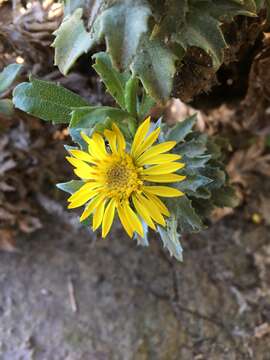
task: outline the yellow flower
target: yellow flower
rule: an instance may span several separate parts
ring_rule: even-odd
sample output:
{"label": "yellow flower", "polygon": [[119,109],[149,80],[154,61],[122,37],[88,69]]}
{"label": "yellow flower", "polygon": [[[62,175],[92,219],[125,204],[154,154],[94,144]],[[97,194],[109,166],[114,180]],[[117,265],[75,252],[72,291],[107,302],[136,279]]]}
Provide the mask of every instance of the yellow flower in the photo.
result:
{"label": "yellow flower", "polygon": [[150,228],[156,230],[156,224],[163,226],[167,225],[163,216],[170,216],[168,209],[158,197],[177,197],[184,194],[177,189],[159,183],[172,183],[182,181],[186,177],[173,173],[184,167],[184,163],[176,162],[181,156],[167,153],[177,144],[173,140],[153,145],[157,140],[160,132],[160,127],[150,133],[150,117],[141,124],[136,133],[130,150],[128,150],[123,134],[114,123],[111,130],[105,130],[103,134],[95,132],[91,138],[81,132],[83,138],[88,145],[88,152],[80,150],[70,150],[71,156],[66,159],[75,167],[74,173],[86,183],[68,199],[70,209],[82,206],[87,204],[79,220],[84,220],[93,214],[93,229],[95,230],[102,225],[102,237],[106,237],[112,225],[116,211],[120,220],[128,235],[132,237],[135,232],[143,237],[142,219]]}

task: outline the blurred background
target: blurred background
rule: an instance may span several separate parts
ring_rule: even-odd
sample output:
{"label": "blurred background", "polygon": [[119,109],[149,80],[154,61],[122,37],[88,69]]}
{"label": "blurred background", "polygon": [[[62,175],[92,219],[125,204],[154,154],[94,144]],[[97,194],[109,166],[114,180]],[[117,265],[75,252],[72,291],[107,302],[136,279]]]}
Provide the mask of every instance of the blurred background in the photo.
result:
{"label": "blurred background", "polygon": [[[181,79],[175,79],[174,98],[166,106],[153,109],[152,115],[155,119],[162,114],[171,120],[179,121],[194,112],[198,112],[198,129],[212,135],[217,133],[228,138],[231,145],[227,158],[227,170],[241,200],[240,206],[234,210],[227,208],[214,212],[204,232],[183,237],[184,262],[180,264],[163,251],[161,242],[153,234],[150,248],[140,248],[116,227],[106,241],[80,225],[76,214],[66,211],[65,196],[56,189],[55,184],[71,178],[71,169],[65,160],[66,153],[62,144],[71,143],[65,126],[54,126],[16,111],[10,116],[0,116],[0,359],[19,360],[116,360],[120,359],[153,360],[270,359],[270,181],[270,34],[265,23],[266,13],[262,12],[257,18],[239,17],[233,27],[224,30],[230,40],[225,63],[216,74],[211,74],[194,48],[185,57]],[[41,79],[55,81],[86,98],[93,104],[113,104],[91,66],[91,55],[83,55],[65,78],[53,64],[53,34],[63,17],[61,4],[53,1],[0,1],[0,71],[10,63],[22,64],[23,68],[16,82],[26,81],[30,73]],[[11,97],[11,87],[1,97]]]}

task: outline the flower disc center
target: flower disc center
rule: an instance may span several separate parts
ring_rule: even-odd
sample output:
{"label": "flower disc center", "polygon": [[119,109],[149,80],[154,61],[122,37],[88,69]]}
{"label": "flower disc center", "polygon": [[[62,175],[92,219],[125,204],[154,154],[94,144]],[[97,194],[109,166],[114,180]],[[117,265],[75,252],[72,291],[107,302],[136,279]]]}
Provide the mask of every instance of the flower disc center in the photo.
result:
{"label": "flower disc center", "polygon": [[138,174],[138,170],[135,166],[131,158],[127,153],[123,158],[119,159],[113,163],[111,165],[107,170],[106,175],[106,180],[108,189],[112,196],[119,198],[128,198],[133,191],[137,189],[142,182],[140,180]]}

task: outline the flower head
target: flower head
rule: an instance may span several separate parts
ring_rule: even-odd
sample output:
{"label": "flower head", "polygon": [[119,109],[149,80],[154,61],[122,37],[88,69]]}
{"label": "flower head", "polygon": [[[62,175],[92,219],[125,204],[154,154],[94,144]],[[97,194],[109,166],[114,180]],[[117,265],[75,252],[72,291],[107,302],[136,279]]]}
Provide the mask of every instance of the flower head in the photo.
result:
{"label": "flower head", "polygon": [[72,157],[67,157],[68,161],[74,166],[74,173],[84,181],[84,185],[69,198],[69,208],[75,208],[87,204],[80,218],[81,222],[93,214],[93,227],[94,231],[102,225],[102,237],[106,237],[112,225],[116,212],[127,234],[132,237],[135,232],[143,237],[142,220],[151,228],[155,230],[157,225],[166,226],[165,217],[170,215],[169,211],[159,197],[176,197],[184,194],[178,189],[161,184],[164,183],[174,183],[184,180],[185,176],[174,173],[185,165],[178,161],[182,156],[168,153],[176,144],[173,140],[156,144],[160,131],[159,127],[150,133],[150,118],[147,118],[139,127],[135,135],[131,149],[128,149],[124,136],[118,127],[114,123],[111,130],[105,130],[103,134],[96,132],[90,137],[82,133],[82,137],[88,145],[88,152],[80,150],[70,150]]}

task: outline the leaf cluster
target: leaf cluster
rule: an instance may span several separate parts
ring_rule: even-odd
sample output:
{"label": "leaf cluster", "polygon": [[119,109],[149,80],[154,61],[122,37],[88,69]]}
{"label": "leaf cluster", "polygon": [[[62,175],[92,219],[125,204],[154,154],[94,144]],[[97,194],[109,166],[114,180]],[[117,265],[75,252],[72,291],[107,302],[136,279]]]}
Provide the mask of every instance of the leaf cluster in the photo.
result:
{"label": "leaf cluster", "polygon": [[[262,6],[269,5],[269,1],[255,0],[167,0],[163,1],[151,0],[97,0],[91,6],[87,0],[74,1],[64,1],[67,16],[55,34],[56,38],[54,43],[55,51],[55,63],[65,75],[79,56],[93,48],[100,43],[105,42],[113,65],[118,71],[125,71],[129,70],[140,79],[149,95],[158,102],[167,100],[171,94],[175,72],[181,71],[181,63],[188,48],[196,46],[204,50],[209,56],[209,65],[216,71],[223,62],[224,50],[227,45],[222,32],[222,23],[233,20],[236,15],[254,16]],[[87,27],[82,20],[83,10],[87,16]]]}
{"label": "leaf cluster", "polygon": [[229,180],[224,167],[224,151],[228,144],[226,140],[219,138],[209,138],[206,134],[202,134],[193,130],[196,120],[196,115],[195,115],[177,124],[172,128],[164,128],[164,136],[165,140],[173,140],[177,141],[177,145],[174,151],[178,154],[182,155],[183,161],[186,165],[181,173],[186,175],[186,180],[175,185],[186,195],[178,199],[170,199],[166,201],[171,213],[171,217],[167,221],[167,229],[159,228],[159,232],[164,243],[174,257],[180,260],[182,256],[182,249],[179,240],[182,234],[186,233],[199,232],[205,228],[204,221],[216,207],[234,207],[238,205],[239,201],[233,188],[229,184]]}

